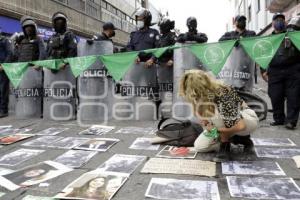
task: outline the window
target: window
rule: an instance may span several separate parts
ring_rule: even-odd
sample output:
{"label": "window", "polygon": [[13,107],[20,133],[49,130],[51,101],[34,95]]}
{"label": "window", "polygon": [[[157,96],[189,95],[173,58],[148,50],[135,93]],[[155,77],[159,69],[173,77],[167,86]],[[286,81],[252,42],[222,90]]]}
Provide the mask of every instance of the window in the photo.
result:
{"label": "window", "polygon": [[252,18],[252,8],[251,4],[248,8],[248,21],[251,22]]}
{"label": "window", "polygon": [[270,5],[271,1],[272,0],[265,0],[265,5],[266,11]]}
{"label": "window", "polygon": [[101,7],[105,8],[106,10],[107,8],[107,2],[103,0],[101,2]]}
{"label": "window", "polygon": [[261,9],[261,1],[259,0],[257,0],[257,8],[256,13],[259,13]]}

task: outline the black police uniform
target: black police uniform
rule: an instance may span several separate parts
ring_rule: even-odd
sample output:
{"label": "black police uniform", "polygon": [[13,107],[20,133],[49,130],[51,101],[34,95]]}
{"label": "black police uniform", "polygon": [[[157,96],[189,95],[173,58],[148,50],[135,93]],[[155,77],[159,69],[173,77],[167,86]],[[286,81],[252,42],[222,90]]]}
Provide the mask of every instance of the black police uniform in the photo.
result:
{"label": "black police uniform", "polygon": [[[4,71],[1,71],[0,74],[0,114],[4,114],[8,113],[8,106],[9,86],[9,80]],[[12,57],[12,49],[11,42],[6,38],[0,34],[0,63],[4,63],[9,62]]]}
{"label": "black police uniform", "polygon": [[44,44],[43,39],[37,36],[33,39],[29,39],[29,38],[24,36],[20,41],[17,48],[16,54],[16,58],[17,62],[25,62],[38,60],[42,60],[46,58],[46,53]]}
{"label": "black police uniform", "polygon": [[[159,41],[158,40],[157,46],[158,48],[170,46],[174,45],[176,42],[176,34],[173,32],[169,32],[165,34],[163,34],[161,35]],[[168,62],[168,61],[173,59],[173,50],[167,50],[158,60],[163,63]]]}
{"label": "black police uniform", "polygon": [[[147,29],[135,31],[130,34],[130,38],[129,42],[127,46],[127,51],[138,51],[150,49],[155,48],[157,48],[157,43],[159,39],[159,32],[156,30],[151,28],[147,28]],[[154,56],[151,54],[147,54],[142,52],[138,54],[141,62],[145,62]]]}
{"label": "black police uniform", "polygon": [[59,59],[63,58],[76,57],[77,55],[77,43],[75,35],[70,31],[68,29],[66,32],[62,34],[58,33],[55,33],[49,40],[47,48],[47,53],[49,58],[52,59]]}
{"label": "black police uniform", "polygon": [[246,30],[244,32],[240,33],[237,31],[226,32],[219,40],[220,41],[231,40],[243,38],[249,37],[253,37],[257,35],[256,34],[254,31]]}
{"label": "black police uniform", "polygon": [[[300,105],[300,52],[292,43],[285,39],[282,43],[274,57],[271,62],[267,71],[268,75],[268,93],[271,100],[272,105],[273,109],[273,117],[275,122],[280,123],[291,123],[296,126],[299,117]],[[287,115],[285,116],[284,107],[285,109],[285,98],[287,101]],[[289,45],[287,46],[286,40]]]}
{"label": "black police uniform", "polygon": [[204,43],[208,41],[208,38],[206,34],[198,32],[187,32],[184,34],[180,34],[178,37],[177,41],[181,43],[182,43],[189,41],[194,41],[198,43]]}

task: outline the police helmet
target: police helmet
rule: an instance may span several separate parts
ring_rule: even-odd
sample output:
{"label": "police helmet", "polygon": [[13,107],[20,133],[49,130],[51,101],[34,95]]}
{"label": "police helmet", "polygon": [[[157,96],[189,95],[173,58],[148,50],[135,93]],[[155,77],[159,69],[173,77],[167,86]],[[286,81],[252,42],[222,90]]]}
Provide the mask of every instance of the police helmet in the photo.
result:
{"label": "police helmet", "polygon": [[149,10],[144,8],[141,8],[137,10],[134,14],[135,18],[137,19],[139,17],[143,17],[145,24],[145,25],[150,26],[152,21],[152,15],[150,11]]}

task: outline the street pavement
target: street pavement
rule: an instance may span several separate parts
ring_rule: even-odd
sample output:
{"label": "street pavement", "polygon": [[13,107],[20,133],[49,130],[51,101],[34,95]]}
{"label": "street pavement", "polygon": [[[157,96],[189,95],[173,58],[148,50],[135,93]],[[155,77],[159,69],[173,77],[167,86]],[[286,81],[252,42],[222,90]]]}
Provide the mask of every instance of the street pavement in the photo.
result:
{"label": "street pavement", "polygon": [[[65,127],[70,129],[58,135],[59,136],[90,137],[100,137],[117,138],[121,141],[104,153],[99,153],[95,156],[87,163],[82,167],[73,171],[46,182],[50,185],[43,187],[37,185],[26,188],[22,188],[12,192],[0,187],[0,191],[7,194],[0,199],[8,200],[21,199],[27,195],[45,196],[50,197],[55,195],[70,183],[84,173],[95,169],[109,158],[115,154],[144,155],[149,158],[154,157],[158,151],[134,150],[128,148],[137,137],[143,137],[143,135],[126,134],[116,134],[115,132],[121,128],[130,126],[145,127],[151,127],[156,128],[157,122],[149,121],[111,121],[108,125],[116,126],[116,129],[104,135],[96,136],[78,135],[79,132],[86,129],[86,127],[79,127],[76,121],[62,122],[45,121],[40,119],[17,120],[13,117],[9,117],[0,120],[0,125],[12,125],[16,128],[31,128],[33,133],[52,127]],[[145,193],[151,178],[155,177],[160,178],[171,178],[189,180],[212,180],[218,182],[220,196],[222,200],[231,199],[236,199],[230,197],[225,175],[222,175],[221,168],[221,164],[217,163],[217,176],[212,178],[199,176],[156,174],[141,174],[140,171],[144,165],[144,163],[137,168],[137,169],[130,177],[129,179],[116,194],[112,199],[119,200],[141,200],[145,199]],[[270,127],[269,123],[272,121],[271,113],[268,113],[268,118],[260,123],[260,127],[253,135],[253,137],[266,138],[289,138],[300,147],[300,133],[299,129],[293,131],[287,130],[283,127]],[[292,159],[279,159],[257,158],[255,154],[246,154],[238,153],[233,156],[233,160],[262,160],[277,161],[288,177],[293,178],[300,187],[300,171]],[[68,150],[41,148],[47,151],[10,169],[18,169],[40,162],[48,160],[53,160]],[[0,156],[2,156],[23,147],[19,145],[33,139],[30,139],[0,148]],[[255,93],[261,96],[269,102],[264,84],[260,83],[259,88],[255,88]],[[199,153],[195,159],[211,161],[215,153]],[[149,138],[149,135],[144,136]],[[34,149],[41,149],[39,148],[31,148]],[[6,168],[5,166],[0,166]]]}

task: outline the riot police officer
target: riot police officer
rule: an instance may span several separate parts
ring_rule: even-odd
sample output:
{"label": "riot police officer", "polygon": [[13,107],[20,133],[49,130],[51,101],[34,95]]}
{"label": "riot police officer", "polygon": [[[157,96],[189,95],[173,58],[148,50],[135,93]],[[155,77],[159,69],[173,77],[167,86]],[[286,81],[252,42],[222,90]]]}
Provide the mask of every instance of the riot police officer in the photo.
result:
{"label": "riot police officer", "polygon": [[[98,35],[94,35],[92,38],[87,40],[87,43],[91,45],[92,45],[94,41],[111,41],[113,43],[112,37],[115,37],[116,31],[115,33],[116,28],[113,23],[109,22],[105,22],[107,23],[104,23],[102,29],[103,29],[102,33]],[[115,46],[113,52],[116,53],[118,53],[119,49],[116,47]]]}
{"label": "riot police officer", "polygon": [[63,58],[76,57],[77,55],[77,41],[75,35],[71,31],[67,29],[67,17],[64,13],[60,12],[58,12],[53,15],[52,20],[53,25],[55,32],[55,33],[49,40],[47,48],[47,51],[49,59],[59,59]]}
{"label": "riot police officer", "polygon": [[[176,33],[171,31],[172,30],[175,28],[175,21],[171,21],[171,20],[167,18],[163,18],[158,24],[158,25],[160,29],[160,38],[157,46],[158,48],[170,46],[174,45],[176,42]],[[167,63],[167,66],[173,66],[173,52],[172,50],[168,50],[159,58],[159,62],[163,63]]]}
{"label": "riot police officer", "polygon": [[197,27],[197,19],[194,17],[189,17],[186,24],[188,28],[188,32],[187,32],[184,34],[180,34],[178,37],[177,41],[180,43],[184,43],[188,41],[193,41],[199,43],[204,43],[208,41],[208,38],[206,34],[198,32]]}
{"label": "riot police officer", "polygon": [[[17,62],[25,62],[38,60],[42,60],[46,58],[46,50],[43,39],[38,36],[37,27],[37,26],[33,18],[29,16],[23,16],[20,21],[23,30],[23,34],[20,34],[17,40],[17,47],[15,50],[15,58]],[[31,66],[34,68],[38,70],[40,68],[37,66]]]}
{"label": "riot police officer", "polygon": [[11,41],[4,36],[2,34],[0,29],[0,118],[2,118],[8,116],[8,106],[9,84],[9,80],[4,71],[2,65],[1,67],[1,63],[5,63],[9,62],[12,56],[12,50]]}
{"label": "riot police officer", "polygon": [[[152,19],[152,15],[150,11],[146,9],[142,8],[138,10],[137,10],[135,14],[135,18],[137,23],[137,29],[139,30],[131,32],[130,37],[129,43],[127,45],[127,51],[138,51],[150,49],[155,48],[157,47],[157,43],[159,39],[159,33],[157,30],[150,28]],[[151,67],[154,63],[155,62],[155,58],[152,54],[141,52],[138,56],[136,63],[143,62],[145,62],[145,66],[147,67]]]}
{"label": "riot police officer", "polygon": [[246,17],[242,15],[237,15],[234,20],[234,24],[236,29],[235,31],[227,32],[218,40],[220,41],[231,40],[243,38],[247,37],[251,37],[256,36],[256,33],[254,31],[248,30],[246,28],[246,23],[247,19]]}
{"label": "riot police officer", "polygon": [[95,41],[109,41],[113,42],[111,38],[115,36],[116,33],[115,32],[116,29],[113,23],[109,22],[105,22],[107,23],[104,23],[102,28],[103,30],[101,34],[99,35],[94,35],[92,39],[86,41],[90,44],[92,44],[94,40]]}
{"label": "riot police officer", "polygon": [[[300,53],[298,49],[294,46],[288,38],[285,38],[275,55],[270,64],[267,70],[268,71],[262,70],[262,74],[264,78],[268,83],[268,93],[271,100],[272,105],[273,109],[273,116],[274,122],[271,123],[272,126],[285,125],[287,129],[295,129],[298,121],[300,108]],[[278,34],[285,33],[287,28],[285,20],[285,15],[281,13],[276,13],[273,17],[273,21],[272,23],[274,30],[272,34]],[[287,103],[287,110],[285,115],[285,98]]]}

